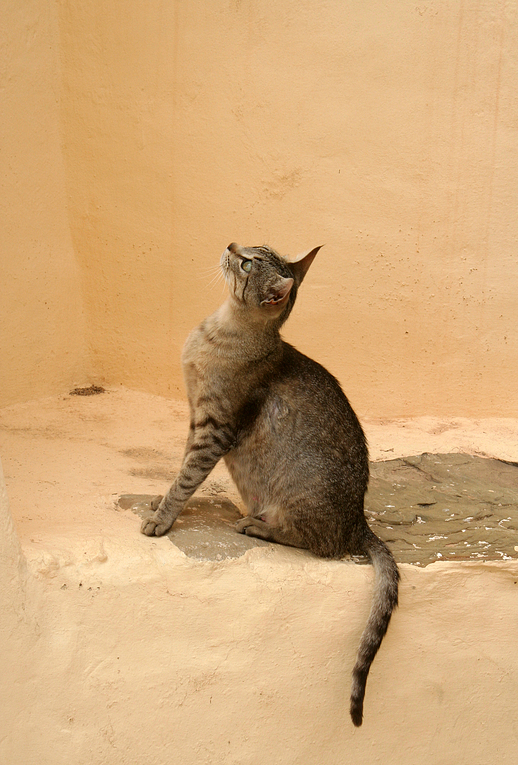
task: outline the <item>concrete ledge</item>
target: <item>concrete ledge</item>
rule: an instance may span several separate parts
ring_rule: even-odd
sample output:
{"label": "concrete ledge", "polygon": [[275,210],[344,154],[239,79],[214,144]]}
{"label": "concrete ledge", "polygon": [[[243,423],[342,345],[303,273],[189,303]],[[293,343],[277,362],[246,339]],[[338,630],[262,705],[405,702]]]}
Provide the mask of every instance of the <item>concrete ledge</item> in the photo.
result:
{"label": "concrete ledge", "polygon": [[[151,448],[148,431],[132,432],[136,417],[121,425],[113,398],[95,411],[83,402],[58,417],[59,403],[40,404],[37,429],[29,409],[7,412],[12,426],[33,423],[32,434],[19,430],[3,443],[24,553],[13,531],[4,489],[0,490],[3,539],[0,591],[2,595],[1,718],[0,760],[11,765],[41,765],[136,763],[292,763],[340,765],[345,761],[425,764],[515,762],[515,705],[518,673],[517,562],[473,563],[437,563],[423,568],[402,564],[401,603],[369,676],[363,728],[354,729],[348,715],[350,675],[372,596],[372,568],[347,562],[323,561],[305,552],[272,546],[250,549],[239,558],[201,561],[188,557],[167,539],[150,539],[138,534],[140,520],[130,511],[116,511],[112,497],[122,489],[147,494],[158,479],[129,475],[135,460],[120,454],[129,448]],[[156,451],[161,453],[161,432],[155,423]],[[172,404],[156,401],[154,414]],[[53,517],[48,508],[62,497]],[[39,439],[46,439],[46,450],[36,449]],[[23,441],[26,462],[17,451]],[[47,483],[34,484],[43,472]]]}

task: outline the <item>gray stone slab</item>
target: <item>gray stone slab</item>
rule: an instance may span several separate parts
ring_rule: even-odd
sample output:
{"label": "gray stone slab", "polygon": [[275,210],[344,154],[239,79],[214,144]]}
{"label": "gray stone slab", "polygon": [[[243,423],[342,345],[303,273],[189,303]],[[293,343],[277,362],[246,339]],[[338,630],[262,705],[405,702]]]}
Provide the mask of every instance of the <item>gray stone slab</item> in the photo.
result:
{"label": "gray stone slab", "polygon": [[[390,547],[397,561],[424,566],[440,560],[508,560],[518,557],[518,466],[513,463],[461,454],[421,455],[371,464],[371,478],[366,500],[366,515],[372,528]],[[207,498],[194,497],[167,535],[188,556],[202,560],[219,560],[238,557],[252,547],[266,546],[271,543],[238,534],[233,526],[241,516],[238,509],[229,499],[219,496]],[[119,507],[133,511],[143,518],[149,516],[152,495],[122,495],[119,500]]]}
{"label": "gray stone slab", "polygon": [[[202,560],[219,560],[239,557],[252,547],[268,546],[270,543],[237,533],[234,527],[236,523],[242,516],[237,507],[229,500],[223,497],[211,498],[193,497],[180,515],[167,535],[175,545],[190,557]],[[150,505],[153,495],[129,495],[120,496],[118,503],[122,509],[130,509],[143,519],[152,514]]]}
{"label": "gray stone slab", "polygon": [[506,560],[517,558],[518,534],[518,469],[517,464],[462,454],[424,454],[415,456],[371,464],[371,480],[366,499],[366,514],[372,528],[390,547],[398,561],[424,565],[439,560]]}

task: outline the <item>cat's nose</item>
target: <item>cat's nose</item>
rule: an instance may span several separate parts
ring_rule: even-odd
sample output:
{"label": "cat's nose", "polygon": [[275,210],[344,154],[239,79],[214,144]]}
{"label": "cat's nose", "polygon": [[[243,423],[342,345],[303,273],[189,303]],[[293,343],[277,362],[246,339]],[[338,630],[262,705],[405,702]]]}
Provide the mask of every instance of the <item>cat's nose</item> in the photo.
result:
{"label": "cat's nose", "polygon": [[239,245],[234,242],[233,242],[228,245],[227,250],[235,254],[240,250]]}

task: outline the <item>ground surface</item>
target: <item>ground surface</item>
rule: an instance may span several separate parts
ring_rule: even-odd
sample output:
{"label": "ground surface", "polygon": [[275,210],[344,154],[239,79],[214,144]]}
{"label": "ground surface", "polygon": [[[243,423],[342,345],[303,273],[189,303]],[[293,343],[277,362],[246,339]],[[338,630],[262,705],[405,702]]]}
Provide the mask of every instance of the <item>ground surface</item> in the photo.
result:
{"label": "ground surface", "polygon": [[[79,536],[96,538],[102,532],[139,534],[140,520],[117,504],[121,494],[152,495],[165,492],[181,461],[188,420],[185,403],[121,389],[90,396],[60,396],[9,407],[0,411],[0,449],[12,514],[24,548],[29,556],[53,540]],[[388,422],[364,420],[372,460],[385,462],[374,465],[367,507],[370,519],[380,536],[389,541],[398,561],[425,563],[440,559],[490,558],[505,559],[518,556],[514,548],[518,497],[518,467],[500,462],[479,462],[463,455],[490,457],[509,462],[518,462],[518,419],[469,420],[458,418],[447,420],[429,417]],[[253,542],[238,536],[234,541],[232,523],[242,505],[222,463],[201,487],[191,509],[176,527],[178,546],[193,557],[227,557],[240,554]],[[418,457],[424,453],[454,455],[442,458]],[[217,546],[213,545],[215,523],[221,531]]]}

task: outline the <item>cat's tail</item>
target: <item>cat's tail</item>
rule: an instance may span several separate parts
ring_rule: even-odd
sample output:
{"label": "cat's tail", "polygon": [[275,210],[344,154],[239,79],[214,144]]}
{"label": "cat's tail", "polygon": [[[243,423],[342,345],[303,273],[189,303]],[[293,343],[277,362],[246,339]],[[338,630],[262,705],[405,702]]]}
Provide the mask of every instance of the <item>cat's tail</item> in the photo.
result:
{"label": "cat's tail", "polygon": [[369,556],[375,571],[375,588],[372,605],[367,624],[362,635],[353,674],[350,707],[351,718],[355,726],[361,726],[363,715],[363,705],[367,678],[371,665],[380,646],[389,624],[392,612],[398,603],[398,592],[399,572],[395,561],[389,549],[369,528],[363,540],[365,554]]}

